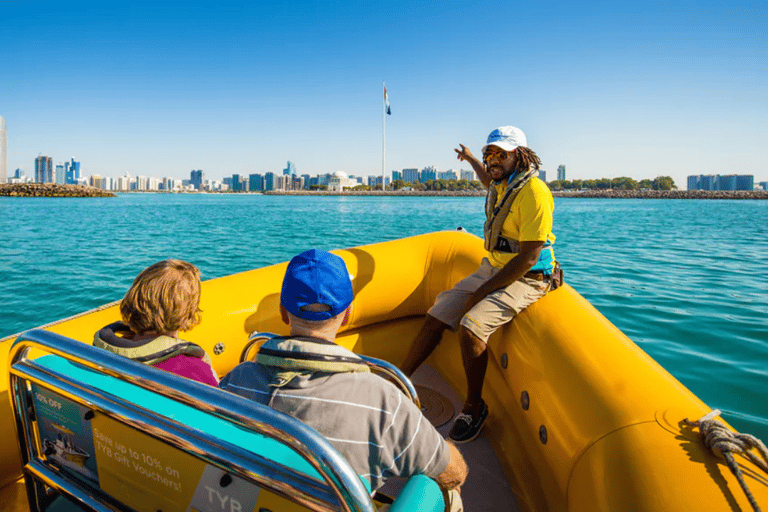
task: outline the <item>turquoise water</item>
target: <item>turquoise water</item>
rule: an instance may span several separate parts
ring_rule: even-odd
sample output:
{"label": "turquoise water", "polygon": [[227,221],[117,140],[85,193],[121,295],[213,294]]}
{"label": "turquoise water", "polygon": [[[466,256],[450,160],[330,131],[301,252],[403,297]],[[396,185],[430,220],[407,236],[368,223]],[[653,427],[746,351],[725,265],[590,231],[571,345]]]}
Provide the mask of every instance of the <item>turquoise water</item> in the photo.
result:
{"label": "turquoise water", "polygon": [[[461,226],[481,236],[483,198],[285,197],[247,195],[191,195],[129,194],[113,199],[40,199],[0,198],[0,337],[63,318],[121,298],[138,272],[155,261],[172,257],[194,262],[208,279],[284,261],[306,248],[333,249],[376,242]],[[724,417],[739,430],[768,438],[768,201],[555,199],[556,256],[564,266],[567,281],[642,348],[712,407],[725,411]]]}

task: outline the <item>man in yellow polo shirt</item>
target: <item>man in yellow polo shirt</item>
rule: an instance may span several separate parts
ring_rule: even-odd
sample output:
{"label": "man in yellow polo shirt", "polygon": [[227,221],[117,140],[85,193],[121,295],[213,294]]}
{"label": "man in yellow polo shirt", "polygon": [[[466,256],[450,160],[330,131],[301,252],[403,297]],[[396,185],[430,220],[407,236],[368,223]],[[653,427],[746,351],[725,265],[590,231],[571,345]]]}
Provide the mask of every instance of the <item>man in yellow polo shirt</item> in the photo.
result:
{"label": "man in yellow polo shirt", "polygon": [[438,345],[445,329],[459,330],[463,362],[468,384],[467,400],[448,437],[458,443],[471,441],[477,437],[488,414],[488,408],[482,398],[482,389],[488,358],[486,343],[491,334],[549,291],[555,266],[552,244],[556,241],[552,231],[554,203],[551,193],[545,183],[537,177],[541,160],[528,146],[525,134],[518,127],[504,126],[492,131],[483,150],[483,162],[479,161],[463,144],[457,149],[458,159],[470,163],[488,193],[485,206],[486,218],[484,230],[485,246],[488,254],[476,272],[456,284],[452,289],[441,293],[428,313],[424,324],[402,367],[406,375],[411,375]]}

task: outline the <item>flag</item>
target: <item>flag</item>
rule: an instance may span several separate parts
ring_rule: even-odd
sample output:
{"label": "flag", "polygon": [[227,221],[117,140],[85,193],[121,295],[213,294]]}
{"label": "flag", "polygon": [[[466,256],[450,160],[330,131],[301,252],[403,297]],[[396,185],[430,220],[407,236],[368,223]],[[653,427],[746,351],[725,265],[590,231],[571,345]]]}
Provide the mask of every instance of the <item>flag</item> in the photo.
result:
{"label": "flag", "polygon": [[391,110],[386,88],[386,86],[384,86],[384,98],[386,113],[391,116]]}

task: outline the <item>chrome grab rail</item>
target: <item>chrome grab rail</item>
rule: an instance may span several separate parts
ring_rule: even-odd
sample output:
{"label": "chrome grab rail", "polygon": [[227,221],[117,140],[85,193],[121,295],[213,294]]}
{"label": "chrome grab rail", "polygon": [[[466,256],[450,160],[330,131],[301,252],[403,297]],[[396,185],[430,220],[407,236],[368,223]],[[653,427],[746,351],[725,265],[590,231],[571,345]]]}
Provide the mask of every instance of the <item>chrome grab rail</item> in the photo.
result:
{"label": "chrome grab rail", "polygon": [[366,363],[373,372],[385,376],[394,382],[419,409],[421,409],[421,404],[416,389],[408,377],[396,366],[384,360],[368,356],[359,355]]}
{"label": "chrome grab rail", "polygon": [[[421,410],[421,404],[416,389],[408,377],[396,366],[384,360],[368,356],[357,354],[367,365],[371,371],[388,379],[397,385],[404,394]],[[251,352],[257,345],[261,340],[268,340],[280,336],[274,333],[254,332],[249,335],[249,340],[241,352],[240,362],[248,361],[252,361]]]}
{"label": "chrome grab rail", "polygon": [[[25,381],[34,383],[59,393],[71,400],[126,424],[235,475],[289,498],[313,510],[324,511],[335,507],[337,498],[343,510],[351,512],[374,512],[375,508],[363,484],[344,458],[319,433],[295,419],[239,396],[138,363],[117,355],[48,331],[32,330],[21,334],[13,344],[9,357],[12,397],[22,452],[22,456],[30,505],[39,504],[44,498],[44,488],[33,481],[47,470],[46,484],[58,481],[55,474],[39,462],[42,451],[36,431],[36,425],[29,416],[29,388]],[[100,373],[140,387],[225,420],[283,443],[303,457],[324,479],[330,490],[314,480],[234,445],[228,444],[208,434],[191,428],[36,363],[26,357],[31,348],[40,349]],[[75,490],[65,491],[70,498],[92,510],[110,510],[115,507],[92,496],[92,492],[84,486],[74,483]]]}

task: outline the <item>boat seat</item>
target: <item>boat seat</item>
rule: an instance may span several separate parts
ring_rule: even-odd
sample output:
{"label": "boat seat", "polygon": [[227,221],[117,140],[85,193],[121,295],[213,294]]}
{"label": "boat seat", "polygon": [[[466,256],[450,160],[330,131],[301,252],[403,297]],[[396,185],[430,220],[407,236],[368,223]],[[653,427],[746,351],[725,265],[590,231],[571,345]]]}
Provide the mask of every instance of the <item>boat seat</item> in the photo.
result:
{"label": "boat seat", "polygon": [[[317,510],[375,511],[366,481],[357,476],[344,458],[317,432],[291,417],[235,395],[130,360],[47,331],[35,330],[20,335],[11,350],[10,383],[30,510],[111,510],[224,512],[245,511],[263,512]],[[421,475],[411,477],[389,511],[442,511],[445,507],[441,490],[431,478]]]}

